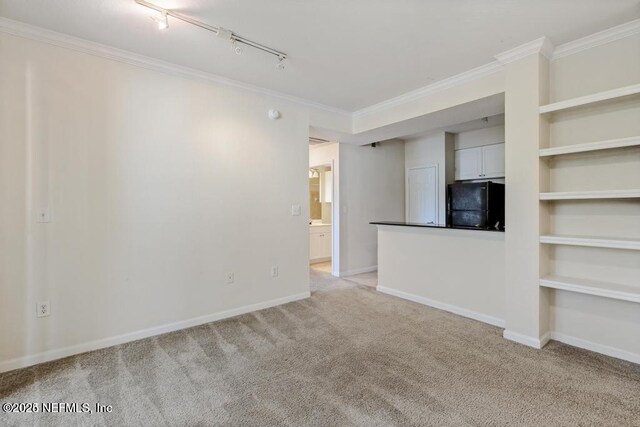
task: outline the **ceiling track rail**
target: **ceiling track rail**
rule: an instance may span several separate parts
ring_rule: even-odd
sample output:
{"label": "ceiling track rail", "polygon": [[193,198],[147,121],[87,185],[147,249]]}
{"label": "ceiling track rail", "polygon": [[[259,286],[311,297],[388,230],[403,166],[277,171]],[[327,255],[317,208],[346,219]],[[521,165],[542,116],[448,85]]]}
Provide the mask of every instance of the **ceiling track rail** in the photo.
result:
{"label": "ceiling track rail", "polygon": [[[209,31],[217,35],[221,34],[221,27],[216,27],[192,18],[172,10],[163,8],[157,5],[144,0],[135,0],[136,3],[140,5],[164,14],[171,17]],[[277,50],[245,38],[230,31],[230,38],[232,42],[242,43],[243,44],[262,51],[277,57],[282,61],[288,58],[287,54]]]}

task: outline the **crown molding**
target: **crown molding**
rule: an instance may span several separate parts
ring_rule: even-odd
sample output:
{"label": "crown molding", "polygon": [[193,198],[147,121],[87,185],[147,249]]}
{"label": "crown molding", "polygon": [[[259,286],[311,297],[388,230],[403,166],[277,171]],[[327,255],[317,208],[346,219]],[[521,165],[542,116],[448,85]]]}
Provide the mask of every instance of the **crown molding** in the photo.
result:
{"label": "crown molding", "polygon": [[549,59],[552,56],[554,49],[553,45],[548,38],[543,37],[515,48],[495,56],[496,60],[487,64],[453,76],[404,94],[356,111],[353,114],[353,118],[358,118],[389,109],[444,90],[456,86],[482,78],[502,70],[504,65],[534,53],[540,53]]}
{"label": "crown molding", "polygon": [[353,117],[357,118],[398,106],[455,86],[470,82],[495,73],[503,69],[502,64],[494,60],[493,62],[447,78],[415,90],[356,111],[353,113]]}
{"label": "crown molding", "polygon": [[550,40],[546,37],[542,37],[537,39],[496,55],[493,57],[500,63],[504,65],[518,60],[532,54],[539,53],[549,59],[552,57],[554,51],[554,47]]}
{"label": "crown molding", "polygon": [[351,117],[351,112],[290,95],[224,77],[214,74],[178,65],[139,54],[79,38],[6,18],[0,16],[0,32],[38,41],[92,55],[166,74],[219,85],[229,86],[262,95],[272,97],[307,107],[325,111],[333,114],[344,115]]}
{"label": "crown molding", "polygon": [[635,35],[640,33],[640,18],[627,23],[598,32],[570,42],[557,46],[551,59],[554,60],[577,53],[615,41]]}

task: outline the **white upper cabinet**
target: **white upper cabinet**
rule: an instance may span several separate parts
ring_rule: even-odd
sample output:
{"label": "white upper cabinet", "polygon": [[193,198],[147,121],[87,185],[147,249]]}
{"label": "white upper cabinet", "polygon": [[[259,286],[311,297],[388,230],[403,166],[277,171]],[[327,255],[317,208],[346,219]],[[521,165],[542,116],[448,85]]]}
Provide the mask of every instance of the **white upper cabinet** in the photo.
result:
{"label": "white upper cabinet", "polygon": [[503,178],[505,175],[505,143],[490,145],[459,150],[455,151],[455,180],[466,180],[496,178]]}
{"label": "white upper cabinet", "polygon": [[505,176],[505,143],[483,146],[482,149],[483,178],[501,178]]}
{"label": "white upper cabinet", "polygon": [[482,176],[482,147],[466,149],[458,150],[455,153],[455,180],[461,180],[476,179]]}

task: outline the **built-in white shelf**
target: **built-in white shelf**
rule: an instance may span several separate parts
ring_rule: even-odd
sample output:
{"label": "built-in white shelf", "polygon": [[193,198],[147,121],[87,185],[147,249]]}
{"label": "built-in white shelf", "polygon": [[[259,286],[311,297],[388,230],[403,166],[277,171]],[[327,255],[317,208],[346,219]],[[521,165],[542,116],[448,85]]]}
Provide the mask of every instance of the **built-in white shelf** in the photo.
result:
{"label": "built-in white shelf", "polygon": [[557,112],[574,108],[594,104],[601,102],[613,100],[627,96],[640,94],[640,84],[636,84],[624,87],[579,97],[544,105],[539,107],[540,114],[543,114]]}
{"label": "built-in white shelf", "polygon": [[540,286],[548,288],[558,289],[573,292],[598,296],[640,303],[640,287],[637,287],[613,283],[551,275],[540,279]]}
{"label": "built-in white shelf", "polygon": [[601,199],[627,199],[640,198],[640,189],[632,189],[630,190],[615,190],[593,191],[581,191],[559,192],[552,192],[540,193],[540,200],[578,200]]}
{"label": "built-in white shelf", "polygon": [[640,136],[634,136],[636,137],[623,138],[579,144],[557,147],[541,149],[539,151],[539,156],[542,157],[555,156],[559,155],[577,153],[611,149],[640,146]]}
{"label": "built-in white shelf", "polygon": [[577,246],[600,248],[624,249],[631,250],[640,250],[640,240],[636,239],[620,238],[592,237],[565,235],[540,235],[540,242],[546,244]]}

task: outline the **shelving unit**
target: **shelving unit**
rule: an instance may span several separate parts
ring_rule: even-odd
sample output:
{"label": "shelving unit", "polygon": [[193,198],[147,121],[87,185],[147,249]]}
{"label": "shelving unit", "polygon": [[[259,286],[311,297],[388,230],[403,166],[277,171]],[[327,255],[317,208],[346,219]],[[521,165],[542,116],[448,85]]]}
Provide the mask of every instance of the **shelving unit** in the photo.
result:
{"label": "shelving unit", "polygon": [[[539,283],[541,287],[591,295],[607,298],[640,303],[640,286],[637,287],[615,283],[568,277],[550,274],[540,278]],[[608,249],[619,249],[635,251],[640,251],[640,239],[552,234],[540,235],[540,244],[573,246]],[[640,83],[628,86],[540,106],[539,111],[542,117],[547,117],[552,113],[560,113],[577,108],[590,106],[604,102],[612,102],[635,95],[640,94]],[[563,146],[543,148],[538,151],[541,161],[556,156],[640,146],[640,135],[630,137],[620,138]],[[626,189],[624,190],[571,191],[557,192],[541,192],[539,197],[541,202],[558,201],[585,200],[603,201],[619,199],[640,199],[640,189]],[[541,162],[541,167],[550,168],[554,166],[553,162]]]}
{"label": "shelving unit", "polygon": [[609,140],[586,143],[565,146],[541,149],[539,151],[539,157],[547,157],[570,154],[603,150],[640,146],[640,136],[633,136],[635,137],[613,139]]}
{"label": "shelving unit", "polygon": [[640,240],[636,239],[620,238],[577,236],[571,235],[540,235],[540,242],[546,244],[589,247],[600,248],[635,250],[640,251]]}
{"label": "shelving unit", "polygon": [[547,114],[580,107],[592,105],[602,102],[610,101],[629,96],[640,94],[640,84],[636,84],[628,86],[601,92],[545,105],[539,107],[540,114]]}
{"label": "shelving unit", "polygon": [[579,200],[602,199],[631,199],[640,198],[640,189],[632,189],[630,190],[614,190],[592,191],[582,191],[560,192],[552,192],[540,193],[540,200],[546,201],[561,200]]}
{"label": "shelving unit", "polygon": [[567,291],[585,294],[598,296],[632,302],[640,302],[640,287],[637,287],[606,282],[595,281],[584,279],[572,278],[552,275],[544,277],[540,279],[540,286],[547,288],[557,289]]}

